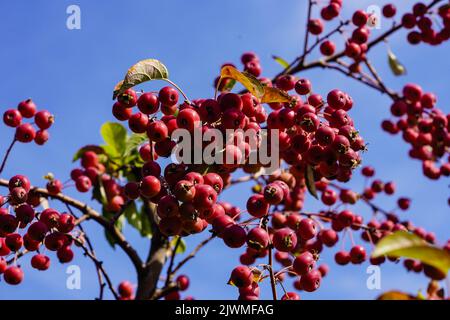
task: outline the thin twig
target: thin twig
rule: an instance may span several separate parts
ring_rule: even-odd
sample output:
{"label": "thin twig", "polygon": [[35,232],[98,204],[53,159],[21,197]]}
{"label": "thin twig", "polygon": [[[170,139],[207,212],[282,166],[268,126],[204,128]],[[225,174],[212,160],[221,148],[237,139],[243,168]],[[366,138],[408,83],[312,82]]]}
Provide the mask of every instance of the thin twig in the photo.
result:
{"label": "thin twig", "polygon": [[14,145],[17,140],[14,138],[7,150],[3,159],[0,169],[0,174],[2,173],[5,167],[7,160]]}
{"label": "thin twig", "polygon": [[172,271],[176,254],[176,252],[181,242],[181,237],[178,236],[176,243],[171,252],[171,258],[169,264],[168,270],[167,271],[167,275],[166,279],[165,286],[168,286],[172,278],[174,273],[172,273]]}
{"label": "thin twig", "polygon": [[210,236],[197,245],[193,251],[181,261],[177,264],[177,266],[173,269],[172,274],[176,274],[188,261],[195,257],[195,256],[198,252],[201,249],[212,240],[217,236],[214,234]]}

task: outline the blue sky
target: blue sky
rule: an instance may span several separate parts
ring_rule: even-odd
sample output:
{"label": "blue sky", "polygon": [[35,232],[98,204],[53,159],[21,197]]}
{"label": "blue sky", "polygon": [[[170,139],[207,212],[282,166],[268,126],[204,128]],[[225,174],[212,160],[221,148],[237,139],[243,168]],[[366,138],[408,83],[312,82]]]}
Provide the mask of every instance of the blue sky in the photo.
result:
{"label": "blue sky", "polygon": [[[306,1],[286,0],[282,2],[265,0],[191,1],[172,0],[164,1],[65,1],[18,1],[0,3],[0,27],[3,45],[0,51],[0,66],[2,77],[1,111],[16,106],[19,101],[31,97],[39,107],[49,109],[57,118],[51,133],[51,139],[45,147],[17,145],[2,177],[20,173],[28,175],[34,184],[43,184],[42,176],[49,172],[64,180],[74,166],[71,162],[72,155],[80,146],[101,142],[99,127],[106,121],[111,121],[112,89],[131,64],[146,58],[158,58],[168,67],[171,79],[180,85],[190,98],[209,97],[213,95],[212,83],[222,63],[228,61],[238,63],[241,52],[252,50],[260,55],[265,75],[273,76],[280,68],[271,58],[272,53],[291,61],[301,51],[304,28]],[[369,146],[369,152],[364,155],[363,163],[374,165],[380,179],[395,180],[400,194],[413,198],[412,209],[401,215],[435,232],[441,242],[448,238],[448,179],[432,182],[422,176],[420,163],[407,158],[407,147],[398,136],[393,138],[380,131],[380,121],[389,116],[389,99],[335,73],[314,70],[303,73],[312,80],[315,91],[324,94],[337,87],[344,89],[353,97],[355,104],[351,114]],[[437,93],[439,107],[449,113],[448,74],[450,67],[448,43],[437,48],[423,45],[412,48],[405,44],[406,33],[402,31],[391,39],[391,48],[409,70],[406,77],[394,78],[387,66],[386,46],[381,44],[369,55],[384,80],[392,88],[399,91],[406,82],[419,82],[425,90]],[[66,290],[66,267],[55,263],[47,273],[30,270],[28,257],[21,262],[25,272],[25,282],[19,287],[8,287],[0,282],[0,299],[28,298],[53,299],[92,299],[98,292],[94,268],[90,261],[78,253],[73,263],[79,265],[82,271],[82,290]],[[238,257],[242,250],[230,250],[217,240],[186,266],[185,272],[191,276],[191,287],[187,293],[196,297],[213,299],[237,297],[237,289],[225,285],[230,271],[238,262]],[[301,293],[303,299],[364,299],[376,297],[381,291],[371,291],[366,288],[366,264],[360,266],[338,267],[332,261],[333,249],[320,258],[331,266],[331,275],[325,278],[319,291],[312,294]],[[100,229],[92,223],[86,225],[99,255],[116,284],[125,278],[134,281],[133,267],[119,250],[113,251],[107,244]],[[405,273],[402,267],[391,263],[382,266],[382,291],[394,288],[415,292],[426,287],[425,277]],[[81,7],[81,30],[67,30],[66,25],[66,7],[75,3]],[[249,193],[249,185],[243,185],[221,196],[242,207]],[[126,228],[127,236],[143,255],[147,251],[148,243],[141,240],[131,228]],[[5,150],[13,134],[11,129],[0,126],[1,150]],[[376,202],[387,209],[395,208],[395,199],[381,198]],[[358,1],[359,9],[375,3],[383,5],[386,1]],[[188,246],[192,247],[203,238],[205,234],[188,239]],[[306,207],[312,210],[320,208],[314,199],[308,199]],[[355,211],[368,217],[369,210],[358,206]],[[270,298],[268,287],[263,284],[262,298]],[[145,85],[146,89],[159,89],[161,82]],[[350,185],[360,187],[363,181],[357,177]],[[414,1],[403,1],[401,6],[410,7]],[[382,20],[383,28],[388,28],[390,24]],[[353,3],[346,12],[357,8]],[[70,188],[67,194],[76,195]]]}

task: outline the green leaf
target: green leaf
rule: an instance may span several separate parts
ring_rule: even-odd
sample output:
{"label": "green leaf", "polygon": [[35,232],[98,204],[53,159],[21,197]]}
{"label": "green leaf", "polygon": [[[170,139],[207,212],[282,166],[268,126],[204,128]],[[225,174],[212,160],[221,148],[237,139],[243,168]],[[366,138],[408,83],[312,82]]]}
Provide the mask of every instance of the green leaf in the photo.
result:
{"label": "green leaf", "polygon": [[394,54],[391,50],[388,50],[388,61],[391,71],[395,74],[393,75],[399,76],[405,74],[406,74],[406,68],[402,65]]}
{"label": "green leaf", "polygon": [[142,221],[141,223],[140,215],[137,210],[136,203],[132,200],[127,206],[123,214],[129,224],[138,230],[141,230],[142,226]]}
{"label": "green leaf", "polygon": [[305,181],[307,188],[309,192],[314,198],[318,199],[317,191],[316,189],[314,177],[314,171],[312,167],[313,166],[307,165],[306,169],[305,170]]}
{"label": "green leaf", "polygon": [[[104,231],[106,239],[113,249],[115,248],[116,242],[115,240],[106,229]],[[124,222],[124,218],[125,219],[123,215],[122,214],[116,222],[115,221],[115,226],[120,230],[118,231],[122,231]],[[102,214],[105,218],[110,219],[114,216],[114,213],[113,213],[106,211],[105,207],[103,207],[102,210]]]}
{"label": "green leaf", "polygon": [[[181,238],[180,242],[175,253],[177,254],[181,254],[185,252],[186,250],[186,244],[184,240],[184,239]],[[170,242],[170,246],[173,248],[174,248],[179,238],[180,237],[176,236],[175,237],[174,236]]]}
{"label": "green leaf", "polygon": [[81,158],[84,153],[88,151],[92,151],[98,154],[103,154],[105,153],[104,149],[100,146],[94,145],[86,145],[78,150],[75,154],[72,160],[74,162]]}
{"label": "green leaf", "polygon": [[271,57],[285,69],[287,69],[289,67],[289,63],[285,60],[282,58],[275,55],[274,55]]}
{"label": "green leaf", "polygon": [[232,79],[230,79],[230,81],[225,85],[221,88],[221,92],[226,92],[224,91],[228,92],[232,90],[236,83],[236,80]]}
{"label": "green leaf", "polygon": [[126,143],[124,155],[125,157],[131,154],[133,150],[134,150],[140,145],[147,141],[148,139],[147,135],[143,134],[133,134],[127,139]]}
{"label": "green leaf", "polygon": [[168,79],[169,75],[168,70],[164,64],[159,61],[155,59],[147,59],[138,62],[130,68],[125,76],[124,80],[120,82],[115,86],[113,95],[113,99],[126,90],[137,85],[151,80],[162,79]]}
{"label": "green leaf", "polygon": [[450,253],[447,251],[430,244],[415,234],[405,231],[398,231],[381,239],[377,244],[372,256],[375,257],[383,256],[398,257],[402,257],[420,260],[422,262],[438,269],[446,275],[450,267]]}
{"label": "green leaf", "polygon": [[104,148],[105,150],[110,156],[115,157],[121,156],[125,153],[127,138],[127,132],[126,128],[122,125],[118,123],[107,122],[101,126],[101,134],[106,144]]}

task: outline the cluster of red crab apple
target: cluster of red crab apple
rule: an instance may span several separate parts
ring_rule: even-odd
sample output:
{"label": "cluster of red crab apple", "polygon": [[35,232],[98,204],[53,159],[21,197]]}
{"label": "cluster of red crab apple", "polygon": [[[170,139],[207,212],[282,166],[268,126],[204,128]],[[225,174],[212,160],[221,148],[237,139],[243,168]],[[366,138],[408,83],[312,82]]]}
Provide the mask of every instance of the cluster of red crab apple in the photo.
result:
{"label": "cluster of red crab apple", "polygon": [[425,176],[431,179],[438,179],[443,176],[447,177],[450,176],[450,156],[448,156],[448,150],[450,147],[450,114],[446,114],[436,107],[436,96],[432,93],[424,93],[421,87],[416,84],[406,84],[403,89],[403,97],[393,102],[390,110],[392,115],[399,118],[397,121],[385,120],[382,123],[382,128],[387,132],[394,134],[401,133],[404,140],[411,145],[409,154],[412,158],[421,160],[423,164],[423,172]]}
{"label": "cluster of red crab apple", "polygon": [[[19,103],[17,109],[9,109],[4,112],[3,117],[4,123],[8,126],[16,129],[15,140],[24,143],[28,143],[34,140],[36,144],[41,145],[45,144],[49,138],[48,130],[54,122],[54,117],[48,110],[42,110],[38,111],[36,105],[30,98]],[[34,123],[38,130],[36,130],[32,123],[24,122],[25,119],[29,119],[34,117]]]}
{"label": "cluster of red crab apple", "polygon": [[[41,197],[32,190],[29,179],[22,175],[16,175],[9,180],[9,193],[5,196],[0,196],[0,272],[3,276],[6,283],[16,285],[23,281],[23,272],[17,261],[23,249],[34,254],[31,260],[31,266],[39,271],[47,270],[50,266],[50,258],[42,252],[46,250],[55,252],[60,263],[66,263],[72,261],[74,254],[71,247],[74,243],[74,239],[70,233],[75,228],[75,218],[71,214],[59,212],[50,208],[37,212],[35,208],[41,205]],[[4,257],[12,257],[8,262]]]}

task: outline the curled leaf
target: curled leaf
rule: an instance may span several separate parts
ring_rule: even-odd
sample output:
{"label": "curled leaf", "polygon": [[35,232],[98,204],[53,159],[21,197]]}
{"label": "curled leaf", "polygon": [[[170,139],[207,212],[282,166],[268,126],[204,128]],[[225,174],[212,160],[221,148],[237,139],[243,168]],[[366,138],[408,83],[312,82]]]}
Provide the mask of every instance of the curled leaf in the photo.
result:
{"label": "curled leaf", "polygon": [[286,102],[291,102],[292,100],[291,98],[286,92],[274,87],[270,87],[266,86],[264,88],[264,94],[262,98],[261,99],[261,103],[273,103],[277,102],[281,103]]}
{"label": "curled leaf", "polygon": [[235,68],[231,66],[227,65],[222,68],[220,77],[222,79],[226,78],[230,78],[235,80],[240,83],[252,94],[259,99],[263,98],[264,92],[264,87],[262,83],[258,79],[252,75],[246,72],[240,72]]}
{"label": "curled leaf", "polygon": [[280,57],[275,55],[274,55],[271,57],[285,69],[287,69],[289,67],[289,63],[287,61]]}
{"label": "curled leaf", "polygon": [[313,168],[309,165],[308,165],[305,170],[305,181],[307,188],[309,192],[314,198],[318,199],[318,197],[314,179],[314,172]]}
{"label": "curled leaf", "polygon": [[399,61],[395,55],[391,50],[388,50],[388,59],[389,65],[394,75],[399,76],[405,74],[406,74],[406,69]]}
{"label": "curled leaf", "polygon": [[125,90],[147,81],[159,79],[168,79],[169,74],[166,66],[159,61],[155,59],[147,59],[138,62],[130,68],[125,76],[124,80],[120,82],[115,86],[113,95],[113,99],[114,99]]}
{"label": "curled leaf", "polygon": [[420,260],[422,262],[438,269],[446,275],[450,267],[450,252],[432,245],[427,242],[415,234],[405,231],[398,231],[394,233],[382,238],[377,244],[372,256],[375,257],[383,256],[398,257],[402,257]]}

